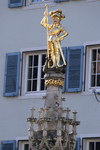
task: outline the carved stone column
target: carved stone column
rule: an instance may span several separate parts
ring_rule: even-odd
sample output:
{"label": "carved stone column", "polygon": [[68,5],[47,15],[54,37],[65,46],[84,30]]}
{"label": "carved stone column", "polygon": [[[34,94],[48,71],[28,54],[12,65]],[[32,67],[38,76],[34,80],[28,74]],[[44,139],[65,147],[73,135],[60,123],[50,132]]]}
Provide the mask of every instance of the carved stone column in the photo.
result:
{"label": "carved stone column", "polygon": [[64,81],[65,76],[64,74],[60,72],[60,74],[58,71],[58,73],[54,71],[48,71],[45,75],[45,84],[47,88],[47,90],[45,100],[46,116],[46,117],[51,119],[52,121],[53,122],[48,122],[47,126],[48,128],[48,130],[57,130],[57,123],[56,118],[61,117],[63,112],[62,111],[62,88]]}

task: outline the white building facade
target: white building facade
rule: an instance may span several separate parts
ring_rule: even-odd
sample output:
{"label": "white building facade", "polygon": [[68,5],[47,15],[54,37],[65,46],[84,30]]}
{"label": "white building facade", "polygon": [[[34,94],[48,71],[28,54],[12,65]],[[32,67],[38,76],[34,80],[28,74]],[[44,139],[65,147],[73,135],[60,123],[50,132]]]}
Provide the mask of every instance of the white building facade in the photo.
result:
{"label": "white building facade", "polygon": [[[36,111],[38,113],[38,109],[44,106],[44,102],[42,98],[46,94],[46,90],[44,86],[44,78],[42,70],[46,55],[46,30],[40,25],[43,15],[45,8],[45,4],[49,4],[49,11],[59,9],[65,14],[66,18],[62,20],[62,24],[69,34],[62,42],[62,46],[64,54],[68,64],[66,71],[66,76],[63,89],[62,88],[63,96],[66,100],[64,103],[64,107],[68,107],[72,110],[78,112],[77,118],[80,122],[77,132],[77,143],[76,150],[100,150],[100,120],[99,116],[100,108],[100,18],[100,0],[57,0],[53,1],[49,0],[48,1],[34,0],[1,0],[0,3],[0,60],[0,130],[0,150],[15,150],[16,148],[19,150],[28,150],[28,126],[27,119],[30,115],[30,111],[31,107],[35,107]],[[50,23],[52,21],[49,19]],[[37,113],[35,114],[37,117]]]}

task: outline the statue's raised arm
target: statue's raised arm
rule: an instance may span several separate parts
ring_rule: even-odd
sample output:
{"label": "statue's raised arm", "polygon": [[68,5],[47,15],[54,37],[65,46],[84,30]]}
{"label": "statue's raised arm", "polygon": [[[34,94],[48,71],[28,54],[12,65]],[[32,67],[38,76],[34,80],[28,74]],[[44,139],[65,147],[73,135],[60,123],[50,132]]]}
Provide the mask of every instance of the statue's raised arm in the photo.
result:
{"label": "statue's raised arm", "polygon": [[[62,22],[60,21],[66,17],[63,15],[61,10],[50,11],[52,12],[48,13],[48,6],[47,4],[46,9],[44,13],[44,16],[41,22],[41,25],[45,27],[47,30],[47,43],[48,59],[48,68],[58,67],[62,67],[60,66],[65,65],[66,67],[66,62],[62,51],[61,44],[61,40],[63,40],[65,36],[69,35],[68,34],[62,26],[60,22]],[[52,23],[50,24],[48,24],[48,15],[51,16],[52,20]],[[62,59],[63,64],[60,64],[60,63]]]}

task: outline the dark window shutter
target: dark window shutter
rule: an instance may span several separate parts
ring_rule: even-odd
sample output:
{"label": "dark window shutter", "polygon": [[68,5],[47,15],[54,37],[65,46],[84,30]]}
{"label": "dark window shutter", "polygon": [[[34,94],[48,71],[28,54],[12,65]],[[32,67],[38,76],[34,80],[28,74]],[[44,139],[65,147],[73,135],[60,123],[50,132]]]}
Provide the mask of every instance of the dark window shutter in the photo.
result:
{"label": "dark window shutter", "polygon": [[71,92],[78,92],[82,90],[82,76],[83,72],[82,74],[83,68],[83,46],[78,46],[76,47],[69,47],[68,50],[68,59],[67,74],[66,87],[66,91]]}
{"label": "dark window shutter", "polygon": [[23,0],[8,0],[8,7],[12,8],[15,7],[19,7],[23,6]]}
{"label": "dark window shutter", "polygon": [[[62,47],[62,49],[64,56],[66,62],[67,62],[66,58],[67,60],[67,47]],[[66,73],[68,72],[65,72],[65,77],[64,84],[62,90],[62,92],[65,92],[66,90],[66,81],[65,83],[66,79]]]}
{"label": "dark window shutter", "polygon": [[70,0],[54,0],[54,2],[58,3],[61,2],[65,2]]}
{"label": "dark window shutter", "polygon": [[1,141],[1,150],[16,150],[16,141],[14,140],[10,141]]}
{"label": "dark window shutter", "polygon": [[80,138],[76,138],[76,143],[75,150],[80,150],[81,146],[81,139]]}
{"label": "dark window shutter", "polygon": [[5,79],[4,92],[4,96],[18,96],[19,86],[19,76],[20,66],[19,68],[20,62],[20,53],[18,52],[14,53],[7,53],[6,55],[6,59],[5,74]]}

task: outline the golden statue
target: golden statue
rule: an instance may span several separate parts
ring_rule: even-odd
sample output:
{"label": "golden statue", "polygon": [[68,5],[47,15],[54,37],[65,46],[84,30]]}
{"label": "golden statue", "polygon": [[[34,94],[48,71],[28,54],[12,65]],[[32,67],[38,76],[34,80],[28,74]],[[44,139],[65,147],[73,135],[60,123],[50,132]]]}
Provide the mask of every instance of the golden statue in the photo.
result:
{"label": "golden statue", "polygon": [[[61,10],[51,11],[49,14],[48,11],[48,5],[46,5],[46,9],[44,13],[44,16],[41,22],[41,25],[45,27],[47,30],[47,44],[48,60],[48,68],[59,67],[61,66],[60,63],[61,58],[63,62],[63,65],[66,65],[66,63],[61,47],[60,41],[64,39],[64,37],[68,35],[68,34],[64,29],[60,23],[61,20],[65,18],[65,16],[63,15]],[[52,24],[48,24],[48,14],[52,17]]]}

